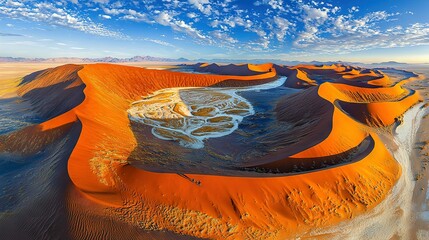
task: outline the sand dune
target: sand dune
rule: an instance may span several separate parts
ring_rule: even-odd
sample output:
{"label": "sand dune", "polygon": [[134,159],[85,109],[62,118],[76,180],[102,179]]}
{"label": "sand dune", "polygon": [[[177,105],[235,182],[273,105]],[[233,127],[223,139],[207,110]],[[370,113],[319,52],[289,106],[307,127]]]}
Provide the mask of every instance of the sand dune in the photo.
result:
{"label": "sand dune", "polygon": [[[375,207],[387,197],[401,173],[401,168],[384,145],[377,133],[381,127],[388,128],[400,123],[401,116],[411,107],[420,101],[419,93],[405,88],[402,82],[395,84],[381,72],[339,65],[321,66],[309,66],[303,65],[291,67],[270,64],[256,65],[234,65],[198,64],[194,69],[213,74],[192,74],[107,64],[67,65],[43,71],[22,84],[17,93],[32,104],[35,112],[43,118],[43,122],[0,137],[0,152],[18,152],[24,146],[30,146],[23,153],[30,155],[64,137],[74,123],[80,126],[78,137],[67,160],[67,172],[71,182],[66,194],[69,234],[75,238],[99,238],[108,231],[118,238],[130,239],[141,236],[143,230],[155,231],[151,237],[168,238],[177,235],[221,239],[227,238],[280,239],[297,237],[315,228],[330,226],[363,213]],[[283,175],[263,177],[163,173],[147,171],[129,164],[129,157],[138,144],[127,113],[132,103],[161,89],[177,87],[245,87],[270,82],[280,76],[288,76],[285,87],[304,89],[291,96],[285,96],[276,103],[275,114],[277,123],[295,127],[289,132],[267,136],[269,153],[236,168],[244,168],[281,171]],[[99,225],[92,222],[94,218],[107,223]],[[168,231],[163,235],[156,235],[157,231]],[[283,142],[272,141],[281,138]]]}
{"label": "sand dune", "polygon": [[253,64],[242,64],[238,65],[234,64],[224,65],[219,65],[215,63],[210,64],[206,63],[200,63],[193,66],[197,71],[202,72],[206,72],[223,75],[238,75],[242,76],[257,75],[270,72],[273,70],[273,64],[269,63],[257,65]]}

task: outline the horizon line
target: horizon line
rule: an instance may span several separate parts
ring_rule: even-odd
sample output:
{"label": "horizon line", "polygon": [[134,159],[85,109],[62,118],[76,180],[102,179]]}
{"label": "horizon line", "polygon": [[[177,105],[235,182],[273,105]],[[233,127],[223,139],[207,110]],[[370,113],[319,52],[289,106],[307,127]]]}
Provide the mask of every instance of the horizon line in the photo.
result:
{"label": "horizon line", "polygon": [[[397,64],[429,64],[429,62],[400,62],[392,60],[389,60],[377,62],[361,60],[354,61],[336,60],[318,60],[314,59],[305,61],[306,60],[287,60],[279,59],[271,58],[273,59],[257,58],[245,58],[241,59],[235,58],[207,58],[189,59],[184,57],[174,58],[166,57],[162,57],[147,55],[137,55],[129,57],[116,57],[112,56],[96,57],[50,57],[20,57],[4,56],[0,56],[0,59],[10,58],[15,59],[23,59],[25,63],[25,60],[34,60],[38,59],[42,60],[57,59],[87,59],[91,60],[111,58],[119,60],[123,60],[130,59],[138,57],[142,57],[157,58],[161,60],[178,60],[177,62],[196,62],[204,60],[207,61],[221,60],[232,61],[239,61],[243,62],[248,61],[264,61],[273,63],[278,62],[286,62],[309,63],[315,62],[324,63],[349,63],[372,64],[384,64],[388,63]],[[147,62],[157,62],[154,60],[149,60]],[[144,62],[146,61],[136,61],[139,62]],[[122,63],[120,61],[115,63]],[[124,63],[130,61],[123,61]],[[182,61],[178,61],[181,59],[183,59]],[[8,63],[6,61],[2,63]],[[174,62],[176,61],[169,61]]]}

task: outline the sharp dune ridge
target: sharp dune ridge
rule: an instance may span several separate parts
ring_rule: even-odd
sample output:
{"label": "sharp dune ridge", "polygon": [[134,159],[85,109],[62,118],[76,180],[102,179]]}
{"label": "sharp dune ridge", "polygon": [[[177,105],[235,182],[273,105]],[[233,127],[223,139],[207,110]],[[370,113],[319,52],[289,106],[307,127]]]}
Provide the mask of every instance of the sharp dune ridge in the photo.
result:
{"label": "sharp dune ridge", "polygon": [[[75,124],[80,125],[80,132],[67,160],[67,171],[70,182],[65,199],[68,210],[68,233],[70,238],[98,238],[110,232],[103,227],[108,226],[114,239],[135,239],[144,231],[168,231],[163,235],[147,235],[159,238],[171,238],[180,235],[200,238],[223,239],[227,238],[280,239],[297,237],[316,227],[330,226],[358,215],[375,207],[388,195],[401,173],[400,167],[378,136],[377,129],[388,128],[400,123],[401,116],[410,108],[421,100],[419,93],[402,86],[407,82],[419,78],[414,76],[395,82],[380,70],[370,70],[337,64],[318,66],[309,65],[287,66],[271,64],[216,65],[203,63],[192,66],[197,71],[210,74],[193,74],[108,64],[66,65],[43,71],[22,83],[17,92],[25,100],[31,102],[35,112],[43,118],[43,122],[0,137],[0,152],[18,152],[22,145],[31,146],[21,154],[31,155],[60,138]],[[160,89],[176,87],[231,87],[255,85],[271,81],[280,76],[287,76],[285,87],[303,89],[293,95],[280,98],[275,109],[278,122],[296,126],[291,132],[270,136],[265,140],[274,151],[266,156],[252,160],[250,164],[240,167],[289,172],[297,167],[302,169],[291,176],[251,177],[193,174],[158,173],[134,167],[128,163],[128,158],[138,144],[131,128],[127,110],[133,102]],[[92,224],[93,219],[109,222],[105,225]],[[275,142],[280,138],[285,142]]]}

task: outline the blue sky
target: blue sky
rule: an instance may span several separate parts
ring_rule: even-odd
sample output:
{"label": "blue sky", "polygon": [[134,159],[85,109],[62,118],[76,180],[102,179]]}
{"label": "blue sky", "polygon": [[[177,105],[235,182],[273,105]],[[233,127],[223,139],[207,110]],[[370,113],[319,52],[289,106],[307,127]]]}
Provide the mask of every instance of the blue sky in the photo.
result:
{"label": "blue sky", "polygon": [[183,57],[191,59],[206,58],[299,60],[303,61],[316,60],[326,61],[333,60],[372,62],[392,60],[406,62],[429,62],[429,0],[381,0],[377,1],[363,0],[348,1],[338,0],[295,0],[291,1],[273,0],[246,1],[240,0],[150,0],[132,1],[98,0],[87,1],[79,0],[43,1],[21,0],[0,0],[0,56],[27,57],[129,57],[137,55],[146,55],[175,58]]}

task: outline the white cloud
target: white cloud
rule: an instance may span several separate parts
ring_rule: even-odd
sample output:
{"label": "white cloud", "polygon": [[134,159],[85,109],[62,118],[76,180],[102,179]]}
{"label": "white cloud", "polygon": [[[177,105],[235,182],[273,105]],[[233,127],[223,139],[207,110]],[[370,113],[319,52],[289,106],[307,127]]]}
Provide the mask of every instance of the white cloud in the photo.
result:
{"label": "white cloud", "polygon": [[121,1],[117,1],[115,2],[111,4],[110,3],[110,7],[115,8],[119,8],[123,7],[124,3],[121,2]]}
{"label": "white cloud", "polygon": [[314,8],[307,5],[303,5],[302,7],[305,13],[304,20],[304,22],[307,22],[312,20],[316,20],[321,23],[322,23],[328,18],[328,14],[329,10],[328,9],[324,9]]}
{"label": "white cloud", "polygon": [[216,30],[212,32],[212,34],[216,39],[229,43],[233,44],[238,42],[239,41],[230,36],[226,33],[219,30]]}
{"label": "white cloud", "polygon": [[176,40],[181,41],[185,40],[185,37],[181,36],[183,37],[175,37],[172,39]]}
{"label": "white cloud", "polygon": [[341,8],[337,6],[336,6],[332,8],[331,11],[334,15],[335,14],[341,10]]}
{"label": "white cloud", "polygon": [[320,30],[316,28],[310,27],[297,39],[294,46],[306,52],[314,52],[334,54],[365,50],[377,48],[387,48],[424,45],[429,45],[429,23],[417,23],[404,27],[399,25],[387,28],[384,30],[378,26],[378,22],[389,22],[392,16],[398,15],[398,13],[388,13],[384,11],[369,12],[361,18],[355,18],[351,15],[341,15],[326,23],[325,30]]}
{"label": "white cloud", "polygon": [[105,4],[109,3],[109,0],[92,0],[92,2],[101,4]]}
{"label": "white cloud", "polygon": [[302,5],[303,13],[302,20],[304,24],[304,31],[300,32],[294,42],[294,46],[299,47],[306,47],[310,43],[317,41],[319,38],[317,34],[320,32],[319,29],[329,18],[328,12],[329,14],[329,8],[315,8],[305,4]]}
{"label": "white cloud", "polygon": [[194,28],[190,25],[186,23],[182,20],[177,20],[179,21],[174,21],[174,23],[172,26],[173,29],[178,31],[182,31],[193,37],[201,39],[205,39],[208,38],[201,33],[201,32]]}
{"label": "white cloud", "polygon": [[169,43],[165,41],[154,39],[147,38],[143,38],[143,40],[155,43],[161,45],[171,47],[176,47],[170,43]]}
{"label": "white cloud", "polygon": [[373,28],[376,26],[376,23],[382,21],[390,21],[390,17],[397,15],[396,13],[388,13],[384,11],[378,11],[376,12],[371,12],[367,14],[361,18],[355,18],[351,15],[341,15],[333,19],[333,27],[330,32],[334,34],[334,36],[343,34],[344,33],[358,33],[366,36],[369,32],[378,30]]}
{"label": "white cloud", "polygon": [[255,41],[251,41],[245,44],[244,43],[245,48],[254,52],[256,52],[261,53],[259,52],[267,53],[271,51],[269,47],[270,41],[267,37],[262,37],[264,38],[259,38],[259,39]]}
{"label": "white cloud", "polygon": [[206,15],[210,15],[212,12],[212,6],[210,4],[209,0],[188,0],[189,3],[193,5],[193,6],[204,14]]}
{"label": "white cloud", "polygon": [[162,12],[157,16],[155,17],[155,21],[160,24],[166,26],[170,25],[172,20],[173,20],[173,16],[172,16],[167,12]]}
{"label": "white cloud", "polygon": [[379,11],[375,12],[372,12],[367,14],[364,18],[364,20],[367,22],[371,22],[376,21],[387,20],[389,17],[394,16],[400,14],[398,13],[392,13],[390,14],[385,11]]}
{"label": "white cloud", "polygon": [[254,5],[257,6],[264,5],[262,4],[269,5],[272,9],[277,10],[284,10],[283,4],[283,0],[260,0],[262,1],[258,1],[254,2]]}
{"label": "white cloud", "polygon": [[359,7],[355,6],[352,6],[349,10],[350,13],[359,12]]}
{"label": "white cloud", "polygon": [[142,22],[153,23],[153,21],[151,21],[149,16],[145,13],[139,12],[133,9],[117,8],[108,8],[104,7],[102,8],[105,14],[111,16],[116,16],[121,15],[121,19],[134,21],[137,22]]}
{"label": "white cloud", "polygon": [[73,29],[84,32],[96,35],[109,37],[122,38],[126,38],[126,36],[119,32],[110,30],[100,24],[95,23],[88,18],[82,18],[64,9],[57,7],[51,3],[44,2],[42,3],[36,3],[31,6],[30,4],[23,6],[14,6],[10,5],[0,6],[0,11],[4,15],[13,18],[29,20],[37,22],[44,22],[51,25],[60,26]]}
{"label": "white cloud", "polygon": [[251,31],[255,33],[260,37],[265,38],[267,34],[266,33],[265,31],[260,28],[255,27],[257,28],[252,28]]}
{"label": "white cloud", "polygon": [[314,43],[318,41],[319,37],[317,36],[318,30],[318,28],[314,26],[307,26],[305,29],[305,31],[301,32],[297,39],[295,40],[294,45],[298,47],[308,47],[308,45]]}
{"label": "white cloud", "polygon": [[160,13],[155,17],[155,21],[160,24],[164,26],[170,26],[173,30],[181,32],[183,32],[196,39],[205,40],[210,40],[198,30],[189,24],[182,20],[175,20],[173,14],[164,11]]}
{"label": "white cloud", "polygon": [[150,23],[151,22],[148,17],[145,13],[141,13],[131,9],[127,10],[124,10],[125,15],[121,18],[123,19],[130,20],[138,22],[146,22]]}
{"label": "white cloud", "polygon": [[23,7],[24,5],[22,2],[9,0],[7,2],[6,0],[5,6],[12,7]]}
{"label": "white cloud", "polygon": [[0,37],[21,37],[24,36],[20,34],[8,33],[1,33],[0,31]]}
{"label": "white cloud", "polygon": [[117,9],[113,8],[111,9],[107,8],[103,8],[104,13],[111,15],[118,15],[125,12],[125,9]]}
{"label": "white cloud", "polygon": [[386,31],[387,33],[396,35],[400,35],[402,33],[403,29],[403,27],[401,26],[397,26],[389,28]]}
{"label": "white cloud", "polygon": [[269,0],[268,3],[273,9],[284,10],[283,5],[283,1],[281,0]]}
{"label": "white cloud", "polygon": [[186,14],[188,18],[196,18],[198,15],[196,13],[190,12]]}
{"label": "white cloud", "polygon": [[102,14],[98,16],[102,17],[104,19],[111,19],[111,16],[109,15]]}
{"label": "white cloud", "polygon": [[247,19],[243,19],[242,17],[238,16],[231,16],[229,17],[224,19],[223,22],[224,24],[228,25],[233,28],[237,26],[241,26],[245,28],[245,29],[249,29],[253,24],[251,20]]}
{"label": "white cloud", "polygon": [[220,23],[219,20],[216,19],[214,20],[211,22],[210,21],[210,26],[214,28],[218,27]]}
{"label": "white cloud", "polygon": [[172,9],[172,8],[176,9],[182,7],[184,3],[178,0],[162,0],[164,4],[164,9]]}
{"label": "white cloud", "polygon": [[277,27],[278,28],[274,29],[274,32],[278,40],[279,41],[283,41],[286,34],[291,24],[291,22],[284,18],[277,16],[274,17],[274,22]]}

